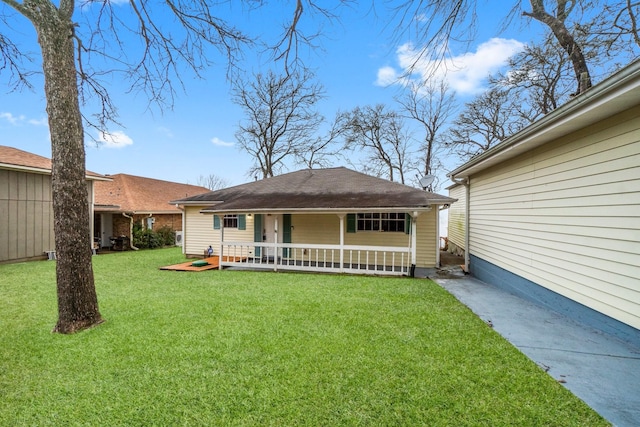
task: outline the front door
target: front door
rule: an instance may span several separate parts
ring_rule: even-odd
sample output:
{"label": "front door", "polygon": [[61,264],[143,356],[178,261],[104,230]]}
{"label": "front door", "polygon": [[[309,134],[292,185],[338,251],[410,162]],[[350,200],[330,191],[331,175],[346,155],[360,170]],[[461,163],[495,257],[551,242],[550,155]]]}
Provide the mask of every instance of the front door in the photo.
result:
{"label": "front door", "polygon": [[[276,232],[277,234],[277,242],[280,243],[282,242],[282,214],[268,214],[263,216],[263,227],[265,231],[264,241],[267,245],[272,244],[276,242]],[[265,255],[272,257],[274,257],[274,253],[273,249],[267,246],[265,249],[267,253]]]}
{"label": "front door", "polygon": [[110,247],[111,245],[110,240],[113,234],[113,215],[110,213],[100,213],[101,218],[100,222],[101,242],[101,247]]}

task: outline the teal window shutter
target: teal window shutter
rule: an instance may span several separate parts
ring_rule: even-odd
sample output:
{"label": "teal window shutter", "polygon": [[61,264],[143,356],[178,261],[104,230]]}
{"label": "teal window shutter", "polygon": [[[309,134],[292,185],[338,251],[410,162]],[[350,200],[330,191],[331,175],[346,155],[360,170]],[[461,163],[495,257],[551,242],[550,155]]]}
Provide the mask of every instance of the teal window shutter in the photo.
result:
{"label": "teal window shutter", "polygon": [[[254,242],[261,244],[263,240],[263,224],[262,226],[263,221],[262,214],[254,214]],[[261,246],[255,246],[255,256],[257,257],[261,256]]]}
{"label": "teal window shutter", "polygon": [[220,229],[220,218],[218,215],[214,215],[213,218],[213,228],[216,229]]}
{"label": "teal window shutter", "polygon": [[[291,214],[283,214],[282,231],[283,243],[292,243],[292,234],[291,230],[292,222]],[[283,248],[283,257],[289,257],[289,248]]]}
{"label": "teal window shutter", "polygon": [[353,214],[347,214],[347,228],[346,232],[349,233],[355,233],[356,231],[356,214],[351,213]]}
{"label": "teal window shutter", "polygon": [[412,218],[410,214],[406,213],[405,216],[405,234],[410,234],[411,232],[411,228]]}
{"label": "teal window shutter", "polygon": [[238,218],[238,230],[246,230],[246,215],[244,214],[240,214],[236,217]]}

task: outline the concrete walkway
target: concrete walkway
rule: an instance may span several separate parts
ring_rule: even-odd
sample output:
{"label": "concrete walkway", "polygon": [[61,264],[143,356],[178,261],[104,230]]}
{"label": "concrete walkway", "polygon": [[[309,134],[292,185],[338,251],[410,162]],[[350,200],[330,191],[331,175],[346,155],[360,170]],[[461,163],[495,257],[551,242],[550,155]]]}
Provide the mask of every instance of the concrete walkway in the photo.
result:
{"label": "concrete walkway", "polygon": [[469,308],[484,321],[492,324],[493,328],[543,369],[615,426],[624,427],[640,427],[640,349],[596,330],[584,326],[562,315],[515,296],[494,286],[464,275],[453,267],[430,277]]}

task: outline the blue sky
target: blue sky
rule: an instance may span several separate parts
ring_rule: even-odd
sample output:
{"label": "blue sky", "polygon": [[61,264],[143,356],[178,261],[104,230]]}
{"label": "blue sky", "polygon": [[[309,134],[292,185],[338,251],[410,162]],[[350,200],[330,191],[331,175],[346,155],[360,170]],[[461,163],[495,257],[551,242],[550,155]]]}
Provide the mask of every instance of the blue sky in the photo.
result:
{"label": "blue sky", "polygon": [[[225,75],[226,67],[221,57],[218,66],[206,71],[204,81],[189,75],[184,78],[185,93],[179,92],[173,111],[149,110],[143,93],[125,94],[126,87],[116,81],[110,88],[123,126],[109,128],[110,136],[102,137],[92,130],[94,137],[105,140],[97,146],[87,138],[87,169],[104,174],[124,173],[193,184],[200,175],[214,174],[225,179],[232,185],[252,180],[247,174],[252,162],[248,154],[239,150],[234,137],[238,124],[243,118],[242,110],[230,101],[230,85]],[[389,18],[378,7],[376,16],[353,7],[340,10],[341,23],[324,24],[325,37],[321,41],[322,49],[301,53],[305,63],[316,69],[317,78],[324,86],[327,97],[318,104],[318,111],[330,120],[338,112],[369,104],[383,103],[395,107],[393,100],[399,89],[394,82],[402,73],[415,49],[410,40],[398,40],[393,44],[389,28],[384,27]],[[452,60],[456,65],[455,72],[449,71],[446,78],[463,101],[484,88],[486,75],[503,67],[508,56],[522,48],[523,44],[537,35],[532,33],[497,32],[504,11],[495,11],[486,7],[479,10],[482,25],[474,43],[465,50],[452,46]],[[8,76],[4,70],[0,72],[0,83],[3,87],[0,104],[0,143],[49,157],[50,149],[42,82],[38,77],[34,79],[34,91],[8,92]],[[221,17],[239,27],[273,38],[280,29],[277,24],[292,13],[293,2],[281,2],[263,7],[259,12],[248,13],[231,1],[229,5],[221,6]],[[14,41],[25,49],[37,52],[35,31],[26,19],[17,16],[15,24],[20,34]],[[264,71],[272,66],[266,56],[247,51],[245,66],[248,72]],[[534,23],[529,25],[529,31],[542,32],[542,28]],[[295,170],[298,166],[290,165],[289,170]],[[425,68],[432,64],[422,63]]]}

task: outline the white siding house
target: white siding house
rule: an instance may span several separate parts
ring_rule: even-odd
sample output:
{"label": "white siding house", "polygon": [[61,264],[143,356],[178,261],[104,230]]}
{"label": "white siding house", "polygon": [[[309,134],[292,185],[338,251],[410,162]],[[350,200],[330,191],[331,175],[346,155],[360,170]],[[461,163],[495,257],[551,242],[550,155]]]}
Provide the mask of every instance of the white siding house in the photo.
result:
{"label": "white siding house", "polygon": [[449,176],[463,188],[469,186],[468,213],[469,271],[486,282],[503,286],[628,340],[639,343],[640,337],[640,62],[636,62],[497,146],[453,171]]}
{"label": "white siding house", "polygon": [[342,168],[303,170],[191,197],[173,201],[184,209],[184,253],[188,256],[202,256],[210,245],[215,254],[222,257],[221,266],[250,264],[257,268],[264,268],[374,274],[414,274],[415,269],[429,269],[439,266],[438,215],[440,206],[452,204],[454,199]]}

